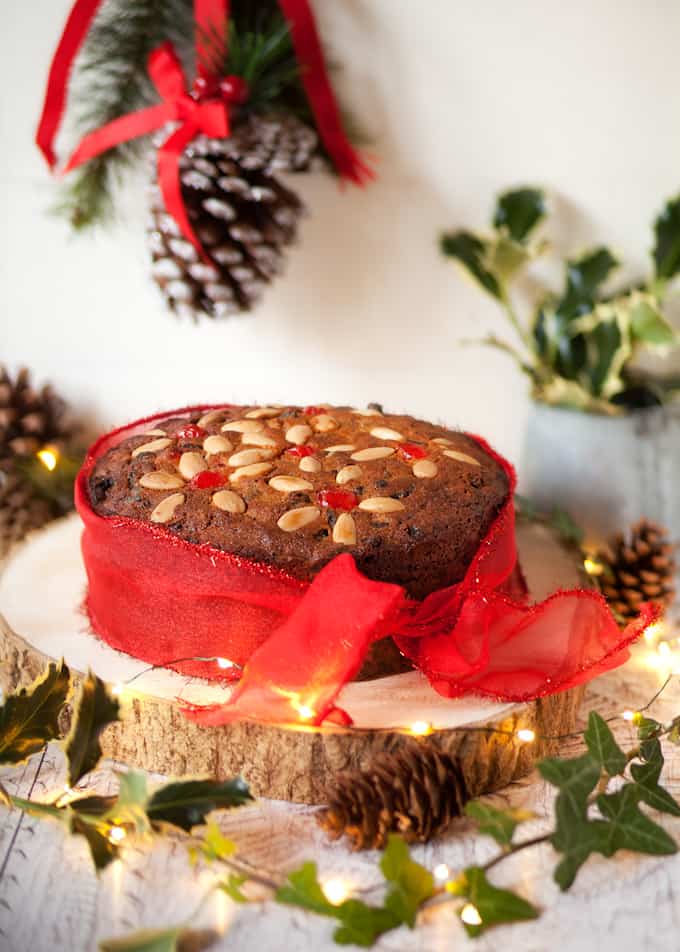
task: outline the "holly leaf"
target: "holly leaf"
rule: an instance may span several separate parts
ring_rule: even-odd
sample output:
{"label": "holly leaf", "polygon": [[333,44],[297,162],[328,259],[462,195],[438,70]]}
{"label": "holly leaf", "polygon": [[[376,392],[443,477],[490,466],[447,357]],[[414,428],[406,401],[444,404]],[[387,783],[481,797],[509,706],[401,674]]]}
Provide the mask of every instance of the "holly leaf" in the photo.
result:
{"label": "holly leaf", "polygon": [[666,280],[672,279],[680,270],[680,195],[667,202],[654,223],[655,244],[652,253],[657,277]]}
{"label": "holly leaf", "polygon": [[489,928],[500,924],[535,919],[540,915],[537,908],[514,892],[493,886],[487,879],[485,871],[480,867],[473,866],[465,869],[460,881],[459,893],[465,896],[478,912],[481,922],[477,924],[463,921],[464,928],[470,937],[477,937]]}
{"label": "holly leaf", "polygon": [[237,807],[253,799],[248,786],[242,778],[238,777],[224,782],[209,780],[190,780],[173,782],[156,790],[149,799],[146,810],[149,820],[153,823],[168,823],[189,832],[192,827],[204,823],[206,816],[215,809]]}
{"label": "holly leaf", "polygon": [[613,776],[623,773],[627,764],[626,755],[617,744],[613,734],[604,719],[595,711],[590,711],[587,728],[584,734],[584,740],[591,755],[608,775]]}
{"label": "holly leaf", "polygon": [[566,283],[564,293],[556,308],[556,314],[566,322],[593,310],[600,287],[619,263],[607,247],[599,247],[585,253],[578,258],[567,261]]}
{"label": "holly leaf", "polygon": [[519,824],[533,817],[531,812],[513,809],[507,810],[500,810],[494,807],[476,800],[468,802],[465,808],[465,813],[478,822],[479,832],[490,836],[502,847],[510,846],[516,829]]}
{"label": "holly leaf", "polygon": [[654,298],[637,294],[632,296],[629,305],[629,315],[631,332],[634,339],[640,343],[652,347],[669,347],[676,343],[677,338],[674,329],[661,312]]}
{"label": "holly leaf", "polygon": [[106,826],[92,823],[87,821],[73,811],[70,815],[70,828],[72,833],[82,835],[86,840],[96,869],[101,870],[119,857],[120,851],[119,844],[114,842],[109,839]]}
{"label": "holly leaf", "polygon": [[542,190],[529,187],[524,187],[506,192],[499,196],[493,218],[493,224],[496,229],[504,229],[515,242],[524,243],[532,231],[545,216],[546,212],[545,194]]}
{"label": "holly leaf", "polygon": [[341,920],[341,924],[336,929],[333,936],[335,942],[342,945],[353,944],[365,947],[371,947],[380,935],[399,926],[401,922],[392,911],[386,908],[370,906],[359,900],[349,898],[338,907],[338,916]]}
{"label": "holly leaf", "polygon": [[631,773],[639,798],[649,806],[656,810],[676,816],[680,816],[680,806],[669,792],[663,787],[659,783],[664,761],[660,743],[657,738],[646,742],[645,762],[631,764]]}
{"label": "holly leaf", "polygon": [[215,943],[219,936],[215,930],[208,929],[202,930],[192,930],[180,926],[168,929],[143,929],[120,938],[104,940],[99,945],[100,952],[201,952]]}
{"label": "holly leaf", "polygon": [[82,682],[74,704],[73,718],[70,730],[63,743],[64,752],[68,762],[67,777],[69,786],[74,787],[81,778],[94,769],[103,755],[99,740],[100,734],[106,726],[119,719],[119,703],[109,692],[105,684],[93,672],[89,671]]}
{"label": "holly leaf", "polygon": [[626,849],[652,855],[669,855],[677,852],[677,846],[675,842],[665,830],[640,811],[638,803],[638,785],[626,784],[618,792],[597,796],[597,805],[602,815],[609,821],[606,825],[606,851],[602,850],[606,856],[610,856],[619,849]]}
{"label": "holly leaf", "polygon": [[70,686],[70,672],[63,659],[58,663],[50,663],[47,668],[31,685],[7,696],[5,703],[0,708],[0,763],[18,764],[23,762],[34,753],[44,748],[46,744],[60,736],[59,717],[68,697]]}
{"label": "holly leaf", "polygon": [[275,898],[280,903],[297,906],[324,916],[337,917],[339,907],[332,904],[326,897],[318,880],[317,864],[308,860],[299,869],[289,873],[287,882],[276,891]]}
{"label": "holly leaf", "polygon": [[248,899],[244,894],[240,888],[248,879],[247,875],[241,874],[230,873],[227,878],[219,883],[218,888],[225,893],[234,901],[241,904],[247,903]]}
{"label": "holly leaf", "polygon": [[457,259],[459,262],[486,291],[499,300],[503,298],[503,291],[496,277],[488,267],[486,263],[489,251],[488,243],[471,232],[461,231],[443,235],[440,242],[441,251],[445,256]]}
{"label": "holly leaf", "polygon": [[432,895],[434,890],[434,879],[431,872],[411,858],[407,845],[401,837],[392,833],[388,838],[388,844],[380,861],[380,868],[389,885],[384,905],[399,921],[407,924],[410,928],[414,927],[417,913],[422,903]]}

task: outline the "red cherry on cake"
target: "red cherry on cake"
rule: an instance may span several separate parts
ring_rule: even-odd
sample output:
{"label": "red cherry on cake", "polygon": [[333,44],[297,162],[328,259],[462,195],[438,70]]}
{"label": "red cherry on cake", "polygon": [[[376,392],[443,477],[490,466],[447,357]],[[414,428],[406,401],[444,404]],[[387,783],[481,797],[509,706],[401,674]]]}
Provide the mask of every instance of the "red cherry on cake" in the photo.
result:
{"label": "red cherry on cake", "polygon": [[207,431],[195,424],[189,423],[180,428],[175,435],[178,440],[197,440],[201,439],[207,435]]}
{"label": "red cherry on cake", "polygon": [[304,408],[303,413],[308,416],[312,416],[321,415],[327,413],[327,408],[316,406],[311,405]]}
{"label": "red cherry on cake", "polygon": [[223,486],[226,482],[226,476],[220,472],[208,470],[203,470],[195,475],[190,481],[189,486],[198,489],[210,489]]}
{"label": "red cherry on cake", "polygon": [[322,507],[347,511],[354,509],[358,504],[358,497],[352,492],[341,490],[320,490],[316,496],[318,504]]}
{"label": "red cherry on cake", "polygon": [[427,450],[421,445],[413,443],[400,443],[397,447],[397,451],[400,457],[405,460],[408,461],[415,459],[424,459],[427,455]]}
{"label": "red cherry on cake", "polygon": [[301,445],[297,446],[294,446],[287,449],[288,454],[296,458],[302,458],[314,455],[315,451],[314,447],[307,445]]}

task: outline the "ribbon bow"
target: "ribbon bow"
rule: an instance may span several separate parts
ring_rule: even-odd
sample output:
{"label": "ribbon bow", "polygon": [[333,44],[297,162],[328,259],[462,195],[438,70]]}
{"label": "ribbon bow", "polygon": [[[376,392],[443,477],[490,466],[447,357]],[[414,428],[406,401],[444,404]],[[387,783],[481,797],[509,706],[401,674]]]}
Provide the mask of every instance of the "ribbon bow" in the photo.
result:
{"label": "ribbon bow", "polygon": [[[150,54],[148,65],[149,74],[163,101],[158,104],[118,118],[85,136],[63,169],[66,173],[117,145],[160,128],[168,122],[179,122],[179,127],[170,134],[158,151],[158,177],[165,205],[186,238],[205,260],[209,260],[190,224],[182,198],[179,162],[183,151],[197,134],[202,133],[212,138],[226,138],[230,133],[229,106],[245,102],[249,93],[245,83],[239,76],[228,76],[220,80],[211,64],[225,61],[229,0],[194,0],[198,75],[192,89],[188,88],[179,59],[171,43],[164,43]],[[301,66],[301,79],[314,114],[320,136],[341,175],[360,184],[372,174],[349,143],[343,130],[338,109],[326,72],[318,34],[307,0],[278,0],[288,23],[297,58]],[[102,0],[76,0],[52,62],[36,141],[51,168],[57,164],[53,144],[64,112],[68,77],[73,62]],[[207,49],[206,37],[223,37],[218,49]]]}

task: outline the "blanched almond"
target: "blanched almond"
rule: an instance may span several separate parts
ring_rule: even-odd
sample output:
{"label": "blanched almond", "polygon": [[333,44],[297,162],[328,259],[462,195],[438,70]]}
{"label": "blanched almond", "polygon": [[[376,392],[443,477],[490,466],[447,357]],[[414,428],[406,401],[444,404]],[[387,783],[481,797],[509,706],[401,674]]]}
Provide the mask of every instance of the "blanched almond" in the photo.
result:
{"label": "blanched almond", "polygon": [[333,528],[332,538],[335,543],[346,545],[354,545],[356,542],[356,527],[353,517],[348,513],[342,513],[338,518]]}
{"label": "blanched almond", "polygon": [[184,493],[175,493],[162,500],[155,508],[149,517],[151,521],[157,523],[164,523],[168,522],[174,517],[175,511],[185,500]]}
{"label": "blanched almond", "polygon": [[178,475],[162,471],[156,471],[145,474],[140,478],[139,483],[143,488],[158,490],[165,490],[179,488],[184,485],[184,480]]}
{"label": "blanched almond", "polygon": [[299,445],[305,444],[307,440],[312,434],[312,428],[306,424],[298,424],[291,427],[286,431],[285,438],[289,442]]}
{"label": "blanched almond", "polygon": [[181,455],[178,465],[179,472],[183,476],[185,480],[189,481],[195,476],[207,468],[206,462],[201,454],[197,452],[186,452]]}
{"label": "blanched almond", "polygon": [[275,438],[262,431],[255,431],[257,432],[244,433],[241,440],[242,445],[276,448],[278,444]]}
{"label": "blanched almond", "polygon": [[147,431],[144,435],[146,436],[155,437],[163,437],[168,435],[165,430],[158,428]]}
{"label": "blanched almond", "polygon": [[145,453],[157,453],[171,445],[172,440],[168,438],[159,438],[143,444],[137,447],[133,450],[131,455],[133,458]]}
{"label": "blanched almond", "polygon": [[351,456],[351,459],[358,462],[375,460],[389,457],[394,454],[395,450],[390,447],[371,447],[354,452]]}
{"label": "blanched almond", "polygon": [[339,470],[336,476],[336,482],[341,485],[355,479],[359,479],[363,473],[359,465],[347,465]]}
{"label": "blanched almond", "polygon": [[387,512],[400,511],[405,509],[404,505],[399,500],[389,497],[370,497],[359,502],[359,508],[366,511],[383,513]]}
{"label": "blanched almond", "polygon": [[235,470],[229,477],[231,482],[235,482],[243,478],[252,478],[263,475],[272,470],[272,463],[253,463],[255,464],[241,466]]}
{"label": "blanched almond", "polygon": [[418,478],[432,478],[436,476],[438,471],[438,467],[432,460],[426,459],[421,459],[414,462],[412,469],[414,475]]}
{"label": "blanched almond", "polygon": [[370,435],[378,439],[387,440],[403,441],[404,439],[403,435],[397,431],[386,427],[375,427],[370,431]]}
{"label": "blanched almond", "polygon": [[293,532],[316,521],[320,516],[320,511],[317,507],[308,506],[301,508],[290,510],[282,515],[277,522],[278,527],[286,532]]}
{"label": "blanched almond", "polygon": [[445,438],[435,438],[431,440],[433,442],[440,445],[447,446],[452,444],[452,440]]}
{"label": "blanched almond", "polygon": [[475,466],[481,466],[480,462],[474,458],[464,453],[453,450],[444,450],[442,454],[452,459]]}
{"label": "blanched almond", "polygon": [[337,444],[325,448],[325,452],[329,454],[333,453],[342,452],[350,452],[356,448],[354,444]]}
{"label": "blanched almond", "polygon": [[264,429],[264,424],[255,420],[235,420],[226,422],[221,428],[222,432],[238,432],[242,433],[260,431]]}
{"label": "blanched almond", "polygon": [[245,415],[247,419],[252,419],[257,420],[263,418],[272,418],[280,415],[282,408],[266,406],[256,408],[246,413]]}
{"label": "blanched almond", "polygon": [[246,512],[246,505],[241,496],[234,492],[229,490],[221,490],[213,494],[212,499],[212,504],[222,511],[238,514]]}
{"label": "blanched almond", "polygon": [[266,449],[250,449],[238,451],[228,458],[228,465],[236,467],[249,465],[271,459],[275,454],[272,450]]}
{"label": "blanched almond", "polygon": [[317,432],[329,432],[338,428],[339,424],[333,417],[327,414],[321,414],[314,417],[311,422],[314,430]]}
{"label": "blanched almond", "polygon": [[312,483],[300,477],[282,475],[276,476],[269,480],[269,486],[279,492],[287,493],[299,491],[311,490],[314,488]]}
{"label": "blanched almond", "polygon": [[377,416],[383,416],[380,412],[374,409],[367,408],[365,409],[352,409],[351,413],[355,415],[368,417]]}
{"label": "blanched almond", "polygon": [[231,452],[233,448],[232,443],[225,437],[218,435],[212,435],[205,438],[203,445],[204,452],[209,455],[215,455],[221,453]]}
{"label": "blanched almond", "polygon": [[299,465],[300,470],[311,473],[317,473],[322,469],[320,461],[312,456],[301,458]]}
{"label": "blanched almond", "polygon": [[227,411],[228,413],[228,407],[223,409],[218,409],[209,411],[205,414],[197,421],[197,425],[204,428],[224,416]]}

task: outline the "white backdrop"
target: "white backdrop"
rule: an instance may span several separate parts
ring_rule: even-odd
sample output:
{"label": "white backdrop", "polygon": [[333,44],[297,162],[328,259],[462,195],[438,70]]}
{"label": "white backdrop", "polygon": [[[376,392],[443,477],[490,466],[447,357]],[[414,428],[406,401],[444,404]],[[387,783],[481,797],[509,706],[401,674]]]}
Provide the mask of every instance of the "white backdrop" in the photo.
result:
{"label": "white backdrop", "polygon": [[543,184],[553,192],[557,213],[548,233],[564,251],[604,239],[629,261],[633,272],[646,266],[652,214],[680,187],[680,124],[676,106],[680,84],[680,5],[674,0],[474,0],[315,0],[321,27],[341,69],[335,85],[373,136],[372,151],[379,156],[379,180],[367,189],[339,189],[330,175],[299,176],[297,185],[311,209],[286,274],[253,315],[195,326],[171,318],[150,281],[143,231],[145,215],[142,180],[128,189],[121,204],[121,222],[109,232],[73,237],[65,223],[47,214],[56,193],[32,140],[49,60],[71,0],[3,0],[0,37],[2,235],[0,257],[3,302],[0,358],[15,366],[25,361],[104,425],[157,409],[195,401],[383,402],[387,407],[447,421],[484,434],[514,459],[519,455],[528,406],[525,382],[501,354],[458,346],[461,339],[504,328],[494,306],[437,255],[436,238],[441,228],[485,223],[495,191],[517,183]]}

